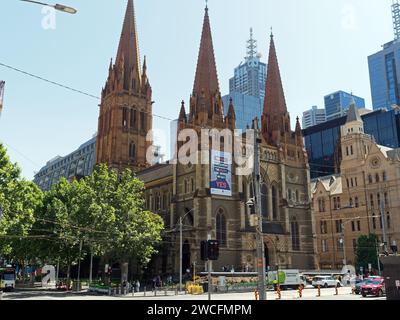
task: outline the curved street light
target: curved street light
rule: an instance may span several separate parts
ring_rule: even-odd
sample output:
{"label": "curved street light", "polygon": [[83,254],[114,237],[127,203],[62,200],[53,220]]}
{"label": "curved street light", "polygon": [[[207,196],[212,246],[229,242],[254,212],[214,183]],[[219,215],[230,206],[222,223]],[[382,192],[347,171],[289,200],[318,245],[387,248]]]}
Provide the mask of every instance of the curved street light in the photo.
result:
{"label": "curved street light", "polygon": [[50,4],[40,2],[31,0],[20,0],[20,1],[32,3],[37,4],[54,8],[56,10],[67,13],[72,14],[76,14],[77,12],[77,10],[71,7],[66,6],[61,4],[50,5]]}

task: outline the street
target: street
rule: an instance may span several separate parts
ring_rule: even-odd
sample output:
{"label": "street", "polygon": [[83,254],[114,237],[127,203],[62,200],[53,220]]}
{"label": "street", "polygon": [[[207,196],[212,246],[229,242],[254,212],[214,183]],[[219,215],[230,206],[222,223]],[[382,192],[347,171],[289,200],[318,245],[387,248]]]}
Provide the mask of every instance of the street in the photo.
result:
{"label": "street", "polygon": [[[18,289],[13,292],[8,292],[3,294],[3,300],[93,300],[155,300],[153,301],[162,300],[199,300],[204,301],[208,299],[208,294],[196,295],[191,295],[182,293],[178,295],[171,291],[167,292],[164,291],[158,292],[155,297],[154,292],[148,291],[145,296],[143,292],[137,293],[132,297],[132,293],[125,296],[109,296],[93,294],[85,290],[79,293],[71,292],[63,292],[52,290],[39,288],[35,289]],[[386,297],[368,297],[364,298],[360,295],[351,294],[351,288],[347,287],[338,288],[338,295],[335,295],[335,288],[321,289],[321,297],[317,297],[318,290],[313,288],[303,289],[302,298],[299,298],[299,294],[297,290],[289,290],[281,292],[281,301],[300,300],[348,300],[357,301],[386,300]],[[251,293],[238,293],[216,294],[212,294],[212,300],[216,301],[220,300],[243,301],[255,300],[255,295],[252,291]],[[278,295],[272,291],[267,291],[267,300],[274,300],[278,301]]]}

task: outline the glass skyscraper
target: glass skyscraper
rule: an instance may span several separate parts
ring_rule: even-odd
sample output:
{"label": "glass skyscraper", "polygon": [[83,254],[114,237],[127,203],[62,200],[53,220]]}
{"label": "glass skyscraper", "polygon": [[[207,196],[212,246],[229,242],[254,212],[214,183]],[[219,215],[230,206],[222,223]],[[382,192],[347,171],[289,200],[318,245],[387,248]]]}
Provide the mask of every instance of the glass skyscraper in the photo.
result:
{"label": "glass skyscraper", "polygon": [[[337,91],[324,97],[326,117],[326,120],[329,121],[333,119],[339,118],[346,115],[350,105],[351,101],[352,94],[341,91]],[[357,108],[361,109],[365,108],[365,100],[362,98],[353,95],[354,100],[356,104]]]}
{"label": "glass skyscraper", "polygon": [[375,110],[383,108],[391,109],[391,105],[400,105],[400,76],[400,41],[396,40],[388,43],[384,45],[382,50],[368,57],[371,90],[373,107]]}
{"label": "glass skyscraper", "polygon": [[261,120],[262,113],[265,95],[265,88],[267,69],[267,65],[260,60],[261,56],[256,50],[257,48],[257,41],[253,39],[252,28],[250,38],[247,42],[247,55],[244,62],[241,63],[234,71],[234,77],[230,79],[230,91],[229,95],[223,96],[224,110],[226,116],[228,112],[230,98],[232,98],[236,116],[236,124],[238,129],[246,130],[247,126],[251,126],[252,120],[256,117]]}

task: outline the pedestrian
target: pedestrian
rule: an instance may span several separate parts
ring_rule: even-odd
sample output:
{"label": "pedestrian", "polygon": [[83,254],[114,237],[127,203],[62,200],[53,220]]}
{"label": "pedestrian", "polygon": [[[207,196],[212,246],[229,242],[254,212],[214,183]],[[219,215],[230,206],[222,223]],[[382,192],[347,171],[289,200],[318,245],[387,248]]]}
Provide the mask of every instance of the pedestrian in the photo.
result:
{"label": "pedestrian", "polygon": [[136,282],[136,292],[140,292],[140,283],[138,279]]}

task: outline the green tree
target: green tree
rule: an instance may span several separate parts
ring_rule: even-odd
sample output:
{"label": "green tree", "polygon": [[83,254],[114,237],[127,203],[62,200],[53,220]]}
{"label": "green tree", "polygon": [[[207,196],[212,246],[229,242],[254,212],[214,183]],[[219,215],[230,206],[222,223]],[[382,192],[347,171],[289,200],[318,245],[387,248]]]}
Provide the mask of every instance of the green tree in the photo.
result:
{"label": "green tree", "polygon": [[104,213],[103,217],[107,217],[108,221],[106,232],[107,243],[102,248],[107,255],[112,257],[121,264],[122,272],[122,280],[126,280],[128,271],[127,266],[128,261],[132,259],[139,261],[142,266],[146,266],[149,262],[152,255],[156,253],[156,247],[161,241],[161,233],[164,227],[162,218],[158,215],[144,209],[144,201],[143,196],[144,186],[143,182],[136,178],[132,171],[128,169],[119,174],[113,170],[109,170],[104,164],[96,167],[93,174],[84,180],[93,189],[96,196],[95,201],[98,207],[92,205],[91,209],[98,214]]}
{"label": "green tree", "polygon": [[11,162],[4,147],[0,142],[0,205],[2,213],[2,218],[0,222],[0,256],[3,256],[21,265],[22,267],[32,259],[30,244],[28,237],[35,219],[35,212],[40,206],[42,202],[43,194],[33,182],[29,182],[21,178],[21,172],[19,167]]}
{"label": "green tree", "polygon": [[363,267],[364,270],[368,270],[368,264],[371,264],[373,269],[378,270],[377,246],[379,242],[377,235],[373,234],[368,235],[370,236],[363,235],[358,238],[357,245],[356,255],[357,261],[357,268]]}

